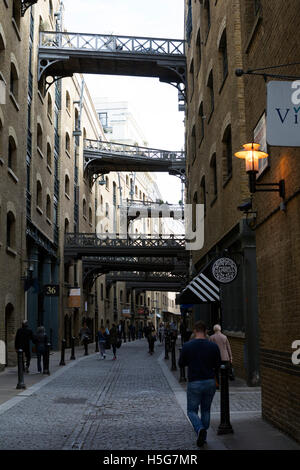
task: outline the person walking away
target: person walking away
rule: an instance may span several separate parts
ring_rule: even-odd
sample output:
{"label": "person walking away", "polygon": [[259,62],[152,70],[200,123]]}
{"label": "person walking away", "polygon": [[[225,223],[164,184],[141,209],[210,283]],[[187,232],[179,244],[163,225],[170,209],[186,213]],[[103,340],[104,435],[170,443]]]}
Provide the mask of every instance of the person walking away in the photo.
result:
{"label": "person walking away", "polygon": [[31,358],[30,345],[30,341],[33,341],[33,334],[32,330],[28,327],[28,322],[29,321],[25,320],[22,323],[22,327],[17,330],[15,338],[15,350],[17,351],[20,349],[22,349],[26,359],[26,368],[24,365],[24,357],[23,360],[23,370],[27,373],[29,373],[30,362]]}
{"label": "person walking away", "polygon": [[156,331],[154,330],[153,329],[150,333],[149,338],[149,352],[151,356],[154,352],[154,344],[157,339],[156,335]]}
{"label": "person walking away", "polygon": [[37,328],[37,332],[33,340],[36,346],[37,360],[37,368],[39,373],[42,373],[41,360],[42,357],[43,359],[43,373],[45,373],[46,367],[47,352],[47,348],[48,338],[45,332],[45,327],[41,326]]}
{"label": "person walking away", "polygon": [[[197,321],[194,326],[194,338],[188,342],[183,344],[181,354],[178,363],[180,367],[188,366],[187,403],[187,413],[190,420],[197,435],[197,446],[202,447],[206,441],[207,433],[210,423],[210,414],[211,404],[216,391],[215,372],[220,367],[221,361],[220,351],[217,345],[210,341],[206,337],[206,325],[201,321]],[[198,416],[199,406],[201,411],[201,417]]]}
{"label": "person walking away", "polygon": [[[222,364],[227,365],[225,366],[230,367],[232,363],[232,354],[230,344],[227,337],[221,331],[221,325],[217,324],[213,326],[214,334],[210,337],[210,341],[211,341],[216,344],[217,344],[220,350]],[[217,371],[216,376],[217,386],[217,390],[219,387],[219,371]]]}
{"label": "person walking away", "polygon": [[85,353],[85,355],[88,355],[88,344],[90,339],[91,333],[90,329],[87,327],[87,323],[85,322],[84,321],[83,326],[80,330],[79,335],[81,343],[84,345]]}
{"label": "person walking away", "polygon": [[164,339],[164,327],[162,323],[161,323],[159,327],[159,331],[158,329],[159,335],[159,339],[160,343],[163,343]]}
{"label": "person walking away", "polygon": [[116,353],[118,338],[118,332],[117,328],[115,324],[113,324],[112,327],[109,332],[109,337],[110,343],[112,347],[113,353],[113,360],[117,360]]}
{"label": "person walking away", "polygon": [[102,359],[105,359],[106,357],[105,350],[105,346],[107,338],[107,335],[104,327],[102,326],[98,332],[98,339],[100,354]]}

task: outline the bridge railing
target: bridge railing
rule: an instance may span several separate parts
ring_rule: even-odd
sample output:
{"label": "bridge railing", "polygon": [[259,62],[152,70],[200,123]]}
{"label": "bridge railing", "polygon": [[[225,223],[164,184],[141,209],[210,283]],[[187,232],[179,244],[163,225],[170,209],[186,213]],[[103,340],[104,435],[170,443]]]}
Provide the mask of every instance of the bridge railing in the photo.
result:
{"label": "bridge railing", "polygon": [[112,53],[110,52],[156,55],[184,56],[185,52],[185,40],[175,39],[123,36],[101,34],[94,34],[66,32],[40,31],[40,41],[39,46],[42,48],[54,48],[93,51]]}
{"label": "bridge railing", "polygon": [[185,248],[185,235],[153,234],[118,234],[114,233],[110,234],[106,233],[100,234],[88,233],[67,233],[65,236],[65,247],[73,247],[82,248],[86,247],[105,248],[131,248],[135,247],[150,248]]}
{"label": "bridge railing", "polygon": [[166,161],[177,162],[181,162],[185,161],[185,151],[173,151],[149,148],[148,147],[136,146],[98,140],[86,139],[84,141],[84,150],[106,153],[110,155],[117,155],[133,157],[143,157],[149,159],[161,160]]}

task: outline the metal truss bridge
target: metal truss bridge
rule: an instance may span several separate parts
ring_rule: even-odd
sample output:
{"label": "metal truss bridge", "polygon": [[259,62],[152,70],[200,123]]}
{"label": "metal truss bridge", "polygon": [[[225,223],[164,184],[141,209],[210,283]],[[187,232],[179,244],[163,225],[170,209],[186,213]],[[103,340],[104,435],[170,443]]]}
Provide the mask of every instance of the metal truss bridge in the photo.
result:
{"label": "metal truss bridge", "polygon": [[154,257],[106,256],[101,256],[97,257],[82,257],[83,273],[83,284],[89,283],[93,284],[96,278],[104,274],[115,272],[119,273],[124,272],[128,273],[129,270],[134,275],[137,273],[151,273],[155,272],[158,276],[158,273],[168,273],[165,275],[172,275],[185,278],[188,267],[187,260],[179,261],[173,257]]}
{"label": "metal truss bridge", "polygon": [[[179,91],[183,91],[185,80],[186,69],[185,40],[173,39],[96,34],[44,31],[40,33],[39,52],[39,80],[49,77],[60,78],[78,73],[118,75],[148,77],[158,77],[160,81],[170,83],[177,87]],[[48,81],[48,86],[52,83]]]}
{"label": "metal truss bridge", "polygon": [[186,284],[185,280],[185,276],[180,275],[172,273],[150,272],[152,273],[136,272],[110,272],[106,277],[107,286],[115,282],[126,282],[126,288],[140,288],[148,290],[161,291],[179,292]]}
{"label": "metal truss bridge", "polygon": [[170,217],[179,220],[184,220],[184,206],[177,204],[171,204],[154,202],[150,201],[128,200],[125,204],[123,200],[122,204],[118,206],[122,213],[126,214],[128,221],[131,221],[137,218],[166,218]]}
{"label": "metal truss bridge", "polygon": [[155,257],[172,257],[180,259],[186,259],[189,253],[185,247],[185,235],[160,235],[110,234],[106,233],[102,234],[86,233],[67,233],[65,236],[65,242],[64,251],[66,260],[75,259],[79,259],[85,256],[132,256]]}
{"label": "metal truss bridge", "polygon": [[84,139],[84,169],[88,171],[90,175],[95,175],[104,174],[113,171],[124,171],[147,172],[151,171],[156,172],[167,172],[172,175],[184,176],[185,172],[186,160],[184,151],[170,151],[110,142],[98,140]]}

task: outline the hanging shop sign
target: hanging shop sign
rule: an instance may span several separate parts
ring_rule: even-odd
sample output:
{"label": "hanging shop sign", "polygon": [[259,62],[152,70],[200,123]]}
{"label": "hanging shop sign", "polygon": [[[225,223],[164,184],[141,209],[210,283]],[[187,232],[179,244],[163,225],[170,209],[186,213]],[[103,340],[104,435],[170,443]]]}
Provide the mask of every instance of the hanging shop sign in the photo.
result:
{"label": "hanging shop sign", "polygon": [[267,86],[267,143],[272,146],[300,147],[300,80],[296,81],[270,81]]}
{"label": "hanging shop sign", "polygon": [[81,295],[80,288],[71,288],[69,292],[68,303],[68,307],[71,308],[79,308],[81,305]]}
{"label": "hanging shop sign", "polygon": [[212,265],[212,274],[215,280],[222,284],[226,284],[230,283],[236,279],[238,272],[238,268],[236,262],[230,258],[226,257],[221,257],[215,261]]}

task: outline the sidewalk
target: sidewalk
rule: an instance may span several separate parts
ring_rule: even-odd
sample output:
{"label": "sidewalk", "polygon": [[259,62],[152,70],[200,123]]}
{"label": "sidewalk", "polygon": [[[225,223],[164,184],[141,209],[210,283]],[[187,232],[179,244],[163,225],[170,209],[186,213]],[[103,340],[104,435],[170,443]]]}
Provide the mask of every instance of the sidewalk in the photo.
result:
{"label": "sidewalk", "polygon": [[[12,398],[25,391],[16,389],[18,381],[18,371],[17,367],[7,367],[4,371],[0,373],[0,405]],[[27,389],[49,376],[38,373],[36,356],[32,356],[31,359],[29,373],[24,373],[24,382]],[[61,358],[61,351],[51,351],[50,353],[49,370],[51,375],[60,369],[64,369],[64,366],[59,366]],[[75,348],[75,358],[77,359],[84,355],[84,346],[79,346]],[[71,353],[71,349],[65,349],[65,365],[74,362],[70,360]],[[88,350],[90,354],[95,353],[95,343],[91,343]]]}
{"label": "sidewalk", "polygon": [[[204,448],[212,450],[300,450],[300,445],[264,420],[261,415],[261,387],[248,387],[244,380],[237,378],[233,381],[229,382],[230,406],[230,420],[234,433],[226,435],[218,435],[217,433],[220,422],[220,391],[217,391],[214,398],[211,411],[211,424],[208,434],[208,443]],[[186,382],[179,383],[180,369],[178,365],[179,353],[179,347],[181,347],[181,342],[178,338],[176,352],[176,363],[177,371],[170,371],[172,363],[170,352],[168,361],[164,359],[164,345],[159,344],[157,349],[163,351],[160,357],[160,363],[163,370],[167,377],[169,377],[169,382],[181,407],[186,415]]]}

